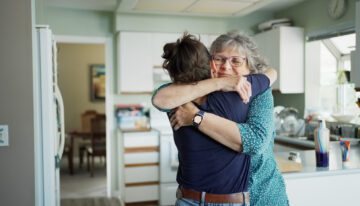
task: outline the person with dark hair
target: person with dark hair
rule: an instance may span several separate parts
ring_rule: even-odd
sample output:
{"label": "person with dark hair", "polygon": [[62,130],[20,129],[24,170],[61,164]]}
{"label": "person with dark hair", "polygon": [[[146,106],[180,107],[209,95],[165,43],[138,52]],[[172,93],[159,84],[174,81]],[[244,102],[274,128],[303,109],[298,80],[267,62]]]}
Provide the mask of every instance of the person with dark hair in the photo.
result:
{"label": "person with dark hair", "polygon": [[[213,43],[210,49],[212,66],[212,76],[217,78],[202,80],[195,83],[174,83],[160,87],[154,94],[152,101],[154,106],[165,111],[172,110],[170,120],[174,130],[175,141],[185,142],[189,144],[182,144],[183,148],[179,147],[179,160],[193,160],[196,169],[189,172],[195,176],[197,180],[202,179],[198,176],[204,172],[208,175],[218,175],[220,180],[204,178],[209,181],[199,181],[207,185],[219,185],[223,188],[235,188],[234,184],[239,185],[235,179],[245,174],[246,167],[231,168],[225,171],[212,166],[219,163],[211,158],[217,157],[221,159],[220,163],[226,164],[226,160],[217,151],[209,153],[210,149],[205,147],[205,143],[201,144],[195,144],[205,139],[195,136],[176,136],[181,132],[192,129],[194,133],[202,133],[204,137],[219,143],[234,152],[237,158],[242,156],[249,166],[248,176],[251,205],[260,206],[273,205],[282,206],[289,205],[283,178],[276,164],[273,152],[274,131],[273,118],[273,99],[270,88],[261,93],[262,89],[257,89],[256,85],[262,85],[263,80],[255,81],[264,71],[270,78],[270,85],[276,78],[276,72],[268,68],[268,66],[258,53],[256,45],[248,36],[236,33],[230,33],[219,36]],[[180,167],[178,171],[178,181],[180,186],[183,184],[205,195],[206,189],[193,187],[193,181],[184,181],[180,178],[184,169]],[[238,99],[229,97],[235,92],[213,92],[218,90],[227,91],[237,91],[246,102],[246,97],[250,97],[250,105],[238,100],[240,95],[236,95]],[[177,205],[194,205],[198,202],[184,198],[180,198]],[[208,156],[198,158],[194,152],[197,147],[201,151],[206,151]],[[251,83],[251,87],[243,81],[244,77]],[[194,165],[190,164],[185,167],[185,171]],[[223,175],[234,179],[223,179]],[[211,166],[206,168],[207,160]],[[206,100],[198,101],[207,96]],[[178,193],[182,193],[181,186]],[[191,149],[185,150],[190,145]]]}
{"label": "person with dark hair", "polygon": [[[230,203],[233,205],[249,205],[249,196],[248,189],[250,161],[250,156],[233,150],[212,139],[205,133],[200,132],[197,127],[201,126],[201,118],[210,114],[218,115],[236,122],[245,122],[247,114],[248,105],[243,102],[237,92],[221,92],[219,91],[197,98],[193,101],[196,105],[199,121],[194,119],[193,126],[187,126],[179,128],[174,128],[174,140],[179,152],[179,167],[177,175],[177,179],[179,186],[176,205],[212,204],[225,205]],[[213,59],[205,46],[197,39],[192,35],[186,34],[175,42],[164,45],[164,52],[163,56],[164,60],[163,66],[168,72],[174,84],[191,84],[211,78],[211,63],[214,70],[219,60]],[[251,74],[246,77],[251,84],[251,90],[255,96],[266,90],[269,86],[270,80],[265,74]],[[231,57],[231,64],[237,65],[244,64],[245,60],[239,57]],[[169,113],[171,122],[173,119],[173,111]]]}

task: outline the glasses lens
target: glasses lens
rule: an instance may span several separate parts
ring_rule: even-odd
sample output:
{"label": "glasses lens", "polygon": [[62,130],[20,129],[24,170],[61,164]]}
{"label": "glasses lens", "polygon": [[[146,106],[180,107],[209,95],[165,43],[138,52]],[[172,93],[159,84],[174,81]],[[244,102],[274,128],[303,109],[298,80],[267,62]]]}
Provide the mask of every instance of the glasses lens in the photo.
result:
{"label": "glasses lens", "polygon": [[238,67],[242,65],[245,59],[246,58],[238,57],[240,56],[227,57],[217,56],[213,56],[213,60],[214,62],[217,66],[225,64],[228,59],[231,66],[233,66]]}
{"label": "glasses lens", "polygon": [[231,57],[230,60],[230,64],[233,66],[241,66],[243,62],[243,59],[239,57]]}
{"label": "glasses lens", "polygon": [[214,63],[217,65],[223,65],[221,64],[225,63],[226,59],[223,58],[219,56],[213,56]]}

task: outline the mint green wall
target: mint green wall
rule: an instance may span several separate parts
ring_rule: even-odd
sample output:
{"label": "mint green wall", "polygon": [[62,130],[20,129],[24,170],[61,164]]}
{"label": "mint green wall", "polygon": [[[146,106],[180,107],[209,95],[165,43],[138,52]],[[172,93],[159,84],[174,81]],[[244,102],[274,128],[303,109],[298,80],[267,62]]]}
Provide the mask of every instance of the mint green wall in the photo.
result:
{"label": "mint green wall", "polygon": [[88,11],[71,9],[66,9],[50,7],[46,7],[45,10],[43,20],[39,19],[39,21],[50,25],[51,28],[56,35],[67,35],[90,36],[109,36],[113,34],[113,12]]}
{"label": "mint green wall", "polygon": [[255,12],[252,14],[246,15],[248,16],[234,18],[230,18],[228,24],[228,30],[237,30],[242,31],[248,34],[248,35],[252,35],[258,32],[257,26],[258,24],[274,18],[274,14],[270,12],[266,12],[262,11],[263,12]]}
{"label": "mint green wall", "polygon": [[191,33],[218,34],[233,30],[241,30],[253,35],[254,31],[254,25],[264,21],[272,17],[270,13],[259,12],[243,17],[202,17],[176,16],[160,15],[138,14],[117,14],[115,22],[115,31],[136,31],[159,32],[179,32],[188,31]]}
{"label": "mint green wall", "polygon": [[355,0],[347,0],[347,10],[345,14],[339,19],[335,20],[330,17],[327,12],[329,0],[309,0],[295,6],[282,11],[276,13],[274,17],[281,18],[286,17],[292,19],[296,26],[305,27],[305,34],[310,36],[325,33],[336,30],[345,28],[354,27],[355,17]]}
{"label": "mint green wall", "polygon": [[179,32],[188,31],[191,33],[222,33],[227,30],[228,24],[228,18],[200,17],[177,16],[159,15],[133,14],[117,14],[116,19],[115,27],[116,31],[137,31],[160,32]]}

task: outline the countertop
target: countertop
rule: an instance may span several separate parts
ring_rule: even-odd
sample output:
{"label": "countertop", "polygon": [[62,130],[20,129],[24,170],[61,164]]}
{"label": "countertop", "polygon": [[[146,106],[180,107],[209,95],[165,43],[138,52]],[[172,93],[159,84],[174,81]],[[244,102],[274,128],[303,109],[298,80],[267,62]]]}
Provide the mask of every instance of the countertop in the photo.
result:
{"label": "countertop", "polygon": [[[316,167],[315,154],[315,150],[307,150],[301,151],[297,150],[296,152],[299,152],[301,159],[302,166],[302,170],[299,172],[283,173],[284,179],[297,178],[302,178],[319,176],[336,175],[341,174],[360,173],[360,144],[352,145],[350,151],[350,161],[344,165],[341,158],[341,152],[339,142],[330,142],[329,163],[329,168],[324,168]],[[289,152],[275,152],[275,156],[287,158],[289,156]]]}

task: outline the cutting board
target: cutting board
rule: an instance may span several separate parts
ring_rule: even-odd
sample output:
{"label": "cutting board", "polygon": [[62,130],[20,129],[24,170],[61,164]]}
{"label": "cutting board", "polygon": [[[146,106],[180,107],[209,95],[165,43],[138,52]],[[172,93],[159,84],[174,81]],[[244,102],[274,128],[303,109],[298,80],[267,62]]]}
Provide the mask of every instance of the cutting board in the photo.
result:
{"label": "cutting board", "polygon": [[279,168],[282,173],[291,172],[300,172],[302,169],[302,164],[300,163],[294,162],[296,161],[291,161],[285,158],[286,157],[281,157],[277,156],[276,159],[277,164]]}

